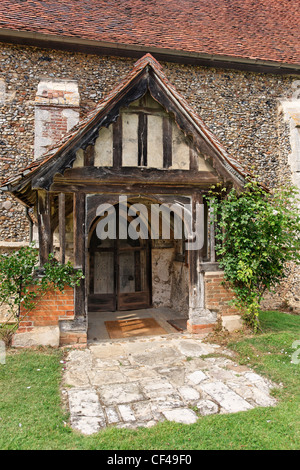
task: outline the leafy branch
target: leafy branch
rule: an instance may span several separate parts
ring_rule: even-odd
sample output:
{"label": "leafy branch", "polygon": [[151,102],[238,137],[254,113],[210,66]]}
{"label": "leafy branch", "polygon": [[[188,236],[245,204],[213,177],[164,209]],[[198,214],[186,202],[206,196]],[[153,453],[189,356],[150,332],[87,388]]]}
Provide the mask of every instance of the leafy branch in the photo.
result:
{"label": "leafy branch", "polygon": [[[80,284],[80,280],[84,277],[82,271],[74,269],[70,262],[62,264],[55,259],[53,254],[50,254],[48,262],[46,262],[41,270],[38,266],[38,251],[32,244],[8,255],[4,254],[0,254],[0,305],[4,306],[7,310],[7,320],[0,325],[0,335],[8,344],[11,340],[12,336],[18,327],[21,320],[24,320],[29,313],[34,309],[39,301],[50,291],[56,290],[63,292],[66,286],[73,287]],[[8,326],[11,322],[15,323],[8,328]]]}
{"label": "leafy branch", "polygon": [[220,259],[220,265],[224,270],[224,276],[227,283],[235,293],[235,304],[242,311],[245,322],[256,331],[260,328],[258,319],[259,305],[266,291],[270,291],[276,287],[286,275],[286,266],[288,262],[300,263],[300,229],[299,196],[297,188],[293,187],[282,187],[271,193],[266,191],[255,181],[248,180],[243,191],[239,192],[233,188],[224,196],[226,189],[219,186],[213,186],[207,198],[215,216],[218,221],[216,233],[216,252]]}

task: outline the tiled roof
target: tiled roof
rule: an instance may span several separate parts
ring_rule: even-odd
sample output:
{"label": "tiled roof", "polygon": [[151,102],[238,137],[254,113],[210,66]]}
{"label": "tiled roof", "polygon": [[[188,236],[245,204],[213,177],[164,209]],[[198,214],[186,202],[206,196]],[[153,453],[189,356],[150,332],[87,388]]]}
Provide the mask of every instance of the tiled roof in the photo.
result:
{"label": "tiled roof", "polygon": [[154,48],[190,52],[278,62],[288,64],[300,64],[300,11],[299,0],[181,0],[177,2],[172,0],[63,0],[0,0],[0,28],[39,33],[56,36],[77,38],[108,43]]}
{"label": "tiled roof", "polygon": [[83,135],[89,127],[93,126],[93,123],[99,115],[105,113],[112,102],[118,100],[118,98],[133,80],[148,66],[152,68],[157,78],[175,103],[179,103],[184,113],[193,124],[195,131],[212,147],[216,150],[224,166],[241,181],[246,177],[251,175],[238,163],[238,161],[229,155],[224,147],[205,124],[198,114],[195,112],[183,97],[169,81],[163,71],[161,65],[149,54],[147,54],[137,61],[129,74],[102,100],[97,105],[89,114],[76,125],[60,141],[49,147],[47,152],[41,157],[33,162],[19,173],[1,183],[2,189],[6,186],[13,186],[18,183],[24,178],[27,180],[38,172],[44,165],[60,156],[63,151],[79,137]]}

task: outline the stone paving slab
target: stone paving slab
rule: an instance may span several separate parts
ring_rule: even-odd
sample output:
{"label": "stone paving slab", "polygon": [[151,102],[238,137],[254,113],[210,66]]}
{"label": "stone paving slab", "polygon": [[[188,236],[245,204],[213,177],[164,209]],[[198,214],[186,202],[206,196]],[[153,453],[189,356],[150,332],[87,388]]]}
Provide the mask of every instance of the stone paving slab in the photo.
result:
{"label": "stone paving slab", "polygon": [[96,433],[109,426],[124,428],[150,427],[162,421],[167,420],[185,424],[194,424],[200,416],[221,413],[232,413],[246,411],[258,406],[276,406],[276,400],[270,395],[270,391],[275,385],[246,367],[238,365],[234,360],[234,354],[218,345],[206,344],[200,336],[178,333],[178,334],[130,339],[119,341],[109,341],[91,345],[85,350],[71,350],[68,354],[63,380],[63,392],[68,398],[71,426],[85,435]]}

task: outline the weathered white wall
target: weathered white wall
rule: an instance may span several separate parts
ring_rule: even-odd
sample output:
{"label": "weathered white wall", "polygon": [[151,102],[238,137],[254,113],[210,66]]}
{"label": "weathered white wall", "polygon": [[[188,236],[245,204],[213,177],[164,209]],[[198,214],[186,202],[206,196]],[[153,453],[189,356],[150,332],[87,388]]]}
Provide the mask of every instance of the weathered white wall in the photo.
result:
{"label": "weathered white wall", "polygon": [[172,275],[171,294],[172,308],[180,313],[188,315],[189,301],[189,283],[188,285],[189,274],[188,267],[184,263],[175,260],[173,263]]}
{"label": "weathered white wall", "polygon": [[95,157],[94,164],[96,167],[105,166],[113,166],[113,126],[111,125],[107,128],[101,128],[99,132],[99,136],[95,143]]}
{"label": "weathered white wall", "polygon": [[122,166],[137,166],[138,162],[138,115],[134,114],[124,113],[122,116]]}
{"label": "weathered white wall", "polygon": [[163,120],[162,116],[148,115],[148,130],[147,153],[147,166],[152,168],[163,169]]}
{"label": "weathered white wall", "polygon": [[188,285],[188,269],[183,262],[175,260],[175,248],[152,248],[152,302],[154,307],[169,307],[183,314],[188,314],[188,298],[189,294]]}
{"label": "weathered white wall", "polygon": [[58,141],[78,123],[79,119],[79,107],[80,101],[77,82],[73,80],[60,80],[44,79],[39,82],[35,100],[35,129],[34,156],[36,160],[45,153],[48,147]]}
{"label": "weathered white wall", "polygon": [[166,248],[160,249],[152,248],[152,300],[153,306],[157,307],[161,306],[166,307],[171,307],[171,283],[172,263],[174,256],[174,248]]}
{"label": "weathered white wall", "polygon": [[172,126],[172,164],[171,169],[189,170],[190,166],[190,147],[186,144],[186,139],[183,133],[173,121]]}

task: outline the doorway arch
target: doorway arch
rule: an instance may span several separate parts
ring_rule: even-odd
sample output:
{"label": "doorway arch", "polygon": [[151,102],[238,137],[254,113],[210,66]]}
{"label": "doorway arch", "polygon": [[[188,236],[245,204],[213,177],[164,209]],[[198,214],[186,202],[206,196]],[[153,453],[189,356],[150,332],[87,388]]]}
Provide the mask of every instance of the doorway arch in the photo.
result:
{"label": "doorway arch", "polygon": [[[120,237],[119,228],[119,224],[116,224],[116,229],[115,238],[100,239],[97,233],[97,227],[102,217],[98,217],[92,225],[89,246],[89,274],[88,297],[88,310],[94,312],[131,310],[147,308],[151,307],[151,242],[149,236],[143,238],[139,237],[136,239]],[[119,220],[119,204],[115,205],[115,215],[117,220]],[[127,214],[127,218],[122,222],[128,227],[132,219]],[[143,233],[148,232],[148,226],[144,224]]]}

